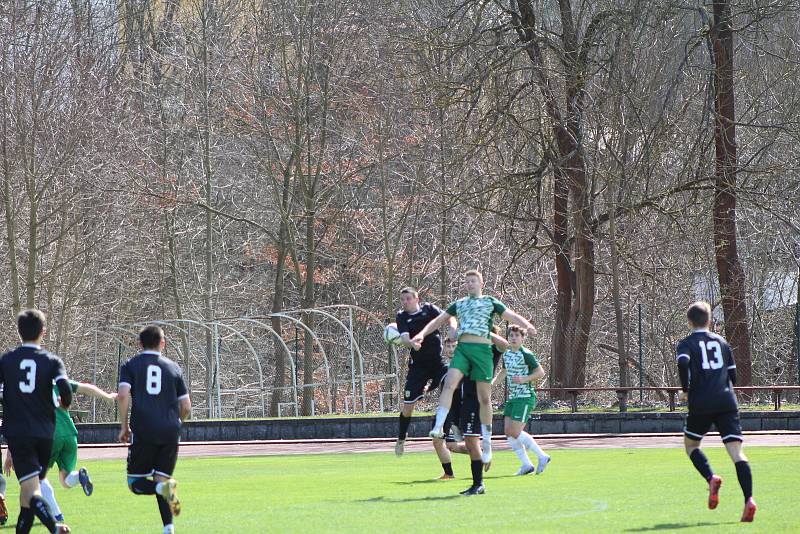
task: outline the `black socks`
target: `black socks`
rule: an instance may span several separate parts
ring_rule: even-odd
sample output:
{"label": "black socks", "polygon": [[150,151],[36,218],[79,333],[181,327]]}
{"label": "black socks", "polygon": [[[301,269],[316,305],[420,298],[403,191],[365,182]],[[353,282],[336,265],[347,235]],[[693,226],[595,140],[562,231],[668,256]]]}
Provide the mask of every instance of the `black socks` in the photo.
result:
{"label": "black socks", "polygon": [[691,451],[690,458],[694,466],[707,482],[713,475],[713,473],[707,458],[700,448]]}
{"label": "black socks", "polygon": [[159,511],[162,521],[162,525],[166,526],[173,523],[173,515],[169,505],[165,499],[160,495],[156,495]]}
{"label": "black socks", "polygon": [[40,496],[34,495],[30,500],[30,509],[33,513],[52,534],[56,531],[56,522],[49,508],[44,499]]}
{"label": "black socks", "polygon": [[446,463],[442,463],[442,466],[445,474],[450,476],[454,476],[454,473],[452,468],[452,464],[453,463],[450,462]]}
{"label": "black socks", "polygon": [[16,534],[28,534],[33,526],[34,520],[34,513],[32,508],[21,508],[19,517],[16,526]]}
{"label": "black socks", "polygon": [[402,413],[399,417],[399,429],[398,440],[405,440],[407,436],[408,428],[411,421],[411,417],[405,417]]}
{"label": "black socks", "polygon": [[735,463],[735,466],[738,480],[743,492],[745,503],[752,495],[752,477],[750,467],[748,461],[740,461]]}
{"label": "black socks", "polygon": [[477,460],[471,460],[471,467],[473,482],[473,486],[476,487],[482,485],[483,477],[483,462],[479,459]]}

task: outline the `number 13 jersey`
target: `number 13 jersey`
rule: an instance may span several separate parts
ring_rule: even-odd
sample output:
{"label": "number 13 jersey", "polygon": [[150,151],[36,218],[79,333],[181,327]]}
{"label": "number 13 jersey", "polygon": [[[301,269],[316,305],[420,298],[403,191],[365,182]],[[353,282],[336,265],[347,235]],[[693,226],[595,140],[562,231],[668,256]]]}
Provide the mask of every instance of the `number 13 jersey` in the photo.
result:
{"label": "number 13 jersey", "polygon": [[52,440],[54,432],[55,410],[52,393],[54,381],[68,378],[63,362],[60,358],[36,345],[24,344],[14,350],[6,353],[0,359],[0,380],[3,384],[3,436],[10,437],[42,438]]}
{"label": "number 13 jersey", "polygon": [[695,414],[720,413],[739,409],[729,375],[729,370],[736,368],[731,349],[726,340],[722,337],[706,330],[696,330],[692,334],[678,342],[676,349],[676,361],[687,357],[689,361],[689,379],[688,402],[689,412]]}
{"label": "number 13 jersey", "polygon": [[143,351],[125,362],[120,370],[120,386],[129,386],[131,391],[131,430],[137,439],[152,443],[175,443],[179,441],[181,422],[179,416],[179,401],[189,396],[180,368],[177,364],[154,351]]}

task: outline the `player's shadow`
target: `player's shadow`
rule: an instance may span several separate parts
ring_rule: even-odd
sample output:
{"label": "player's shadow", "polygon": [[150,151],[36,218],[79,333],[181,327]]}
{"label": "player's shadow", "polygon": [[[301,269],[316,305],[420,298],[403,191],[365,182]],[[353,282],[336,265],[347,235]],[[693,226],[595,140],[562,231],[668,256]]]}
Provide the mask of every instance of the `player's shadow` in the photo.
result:
{"label": "player's shadow", "polygon": [[392,481],[393,484],[400,485],[411,485],[424,484],[439,483],[446,482],[438,479],[425,479],[423,480],[401,481]]}
{"label": "player's shadow", "polygon": [[387,498],[382,496],[359,500],[354,502],[367,503],[377,503],[400,504],[411,502],[422,502],[443,501],[457,499],[461,498],[461,495],[447,495],[443,496],[416,497],[410,498]]}
{"label": "player's shadow", "polygon": [[666,530],[671,530],[695,528],[707,526],[719,526],[729,524],[738,524],[738,522],[700,522],[690,523],[669,523],[657,524],[650,527],[644,527],[629,529],[627,529],[623,532],[646,532]]}

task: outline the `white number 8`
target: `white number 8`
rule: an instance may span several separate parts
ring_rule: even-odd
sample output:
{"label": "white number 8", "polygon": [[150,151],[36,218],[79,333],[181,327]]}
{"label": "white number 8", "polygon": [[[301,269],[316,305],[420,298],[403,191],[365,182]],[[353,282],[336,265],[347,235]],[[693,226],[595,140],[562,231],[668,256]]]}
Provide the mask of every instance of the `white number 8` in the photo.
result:
{"label": "white number 8", "polygon": [[19,384],[20,391],[24,393],[31,393],[34,391],[35,387],[36,372],[37,366],[35,361],[30,359],[23,359],[20,363],[20,370],[26,371],[25,377],[25,381],[20,381]]}
{"label": "white number 8", "polygon": [[156,395],[160,394],[162,387],[162,371],[160,367],[155,365],[149,365],[147,368],[147,376],[146,391],[151,395]]}

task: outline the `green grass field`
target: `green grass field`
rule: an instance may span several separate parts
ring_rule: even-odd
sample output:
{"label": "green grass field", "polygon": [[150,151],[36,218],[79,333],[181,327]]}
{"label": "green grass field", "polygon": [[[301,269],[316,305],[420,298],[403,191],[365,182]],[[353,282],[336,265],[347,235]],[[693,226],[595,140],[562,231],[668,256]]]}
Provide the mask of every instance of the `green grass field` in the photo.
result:
{"label": "green grass field", "polygon": [[[706,487],[680,449],[552,450],[553,462],[542,476],[512,477],[519,463],[511,452],[496,452],[494,464],[486,479],[487,494],[466,498],[456,494],[467,486],[469,467],[466,457],[457,454],[454,459],[457,481],[432,481],[441,471],[433,453],[410,453],[399,459],[390,453],[199,459],[181,459],[176,472],[184,512],[176,521],[176,532],[233,533],[435,533],[459,531],[464,524],[477,532],[721,532],[799,532],[800,514],[797,503],[800,480],[800,449],[788,447],[774,448],[749,447],[759,511],[753,524],[738,523],[743,501],[732,464],[721,448],[707,449],[713,468],[724,478],[719,509],[710,512],[705,505]],[[135,496],[126,490],[123,461],[87,462],[95,484],[95,494],[87,499],[78,488],[68,491],[56,487],[56,494],[74,533],[161,533],[161,527],[154,497]],[[5,529],[10,532],[18,514],[16,483],[8,483],[11,518]],[[45,532],[39,524],[33,532]]]}

